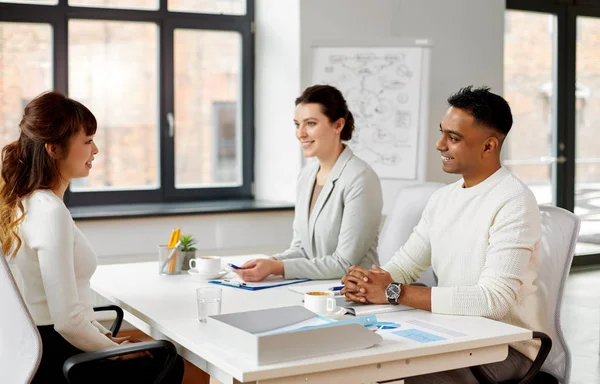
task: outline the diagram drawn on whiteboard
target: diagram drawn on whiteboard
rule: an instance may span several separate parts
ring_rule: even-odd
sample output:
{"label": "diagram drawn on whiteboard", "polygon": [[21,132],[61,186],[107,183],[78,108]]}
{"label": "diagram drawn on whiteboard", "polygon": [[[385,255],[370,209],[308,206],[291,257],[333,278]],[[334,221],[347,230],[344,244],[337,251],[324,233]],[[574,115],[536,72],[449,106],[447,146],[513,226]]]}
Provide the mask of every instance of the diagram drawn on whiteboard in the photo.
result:
{"label": "diagram drawn on whiteboard", "polygon": [[420,117],[421,80],[422,64],[422,49],[418,47],[377,47],[373,48],[355,47],[315,47],[313,53],[313,84],[331,84],[342,92],[355,119],[355,131],[349,144],[356,155],[369,163],[381,178],[402,179],[417,179],[418,136]]}

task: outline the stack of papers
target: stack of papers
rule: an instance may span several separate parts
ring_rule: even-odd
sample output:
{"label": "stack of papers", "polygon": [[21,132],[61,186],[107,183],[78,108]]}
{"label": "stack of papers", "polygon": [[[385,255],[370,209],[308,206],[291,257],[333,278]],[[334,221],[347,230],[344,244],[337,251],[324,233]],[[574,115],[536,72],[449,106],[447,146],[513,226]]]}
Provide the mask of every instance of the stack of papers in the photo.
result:
{"label": "stack of papers", "polygon": [[346,308],[348,314],[356,316],[361,316],[393,312],[409,310],[415,309],[405,305],[396,305],[384,304],[380,305],[370,304],[361,304],[349,302],[345,302],[342,306]]}

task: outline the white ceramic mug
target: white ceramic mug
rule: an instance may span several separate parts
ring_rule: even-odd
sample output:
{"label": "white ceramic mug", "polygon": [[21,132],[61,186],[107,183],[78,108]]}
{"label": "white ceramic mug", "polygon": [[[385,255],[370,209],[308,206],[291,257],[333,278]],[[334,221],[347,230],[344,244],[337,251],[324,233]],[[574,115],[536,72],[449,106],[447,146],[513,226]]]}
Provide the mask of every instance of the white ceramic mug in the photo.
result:
{"label": "white ceramic mug", "polygon": [[189,265],[190,269],[201,274],[215,274],[221,271],[221,260],[219,257],[206,256],[202,257],[198,257],[189,260]]}
{"label": "white ceramic mug", "polygon": [[304,298],[304,306],[311,311],[320,314],[325,314],[334,312],[336,308],[336,301],[333,292],[329,291],[313,291],[305,293]]}

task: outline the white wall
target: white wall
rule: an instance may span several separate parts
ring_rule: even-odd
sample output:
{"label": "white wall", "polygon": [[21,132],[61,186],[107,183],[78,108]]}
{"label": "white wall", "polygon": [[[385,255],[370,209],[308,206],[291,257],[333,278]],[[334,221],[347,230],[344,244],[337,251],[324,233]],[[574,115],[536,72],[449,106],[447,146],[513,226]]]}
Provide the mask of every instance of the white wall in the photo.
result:
{"label": "white wall", "polygon": [[435,144],[439,136],[439,125],[447,109],[446,99],[461,87],[472,84],[490,86],[495,93],[503,94],[504,22],[505,0],[421,0],[417,1],[407,0],[392,0],[392,11],[396,16],[392,27],[393,35],[401,36],[425,37],[433,41],[431,64],[429,115],[429,146],[427,170],[427,181],[451,182],[457,180],[455,176],[447,175],[442,171],[439,153],[435,149]]}
{"label": "white wall", "polygon": [[[310,48],[313,42],[331,39],[349,41],[369,38],[376,42],[378,38],[425,38],[432,41],[428,143],[426,179],[430,181],[452,182],[456,177],[443,174],[435,145],[439,124],[446,110],[446,98],[461,87],[470,84],[486,84],[498,93],[502,92],[503,66],[504,0],[256,0],[256,69],[255,104],[256,115],[255,194],[258,199],[294,201],[296,176],[301,166],[300,150],[295,138],[293,124],[294,100],[306,86],[310,85]],[[156,245],[166,241],[174,225],[199,237],[201,252],[205,254],[257,252],[272,253],[285,248],[291,239],[293,212],[264,212],[255,214],[203,215],[145,219],[86,221],[78,223],[100,256],[101,262],[130,261],[153,257]],[[387,180],[383,182],[386,213],[401,183]]]}
{"label": "white wall", "polygon": [[[503,79],[503,49],[505,0],[341,0],[301,0],[301,48],[302,56],[301,83],[303,88],[311,84],[311,46],[315,43],[329,40],[351,42],[353,38],[363,41],[371,39],[376,46],[378,40],[389,40],[395,38],[423,38],[432,41],[428,122],[429,130],[423,133],[427,138],[427,148],[426,181],[454,182],[459,178],[442,172],[439,153],[435,149],[439,126],[447,108],[446,98],[460,88],[469,84],[490,86],[496,93],[502,93]],[[384,202],[384,213],[388,212],[399,188],[407,182],[383,180]]]}
{"label": "white wall", "polygon": [[168,243],[171,230],[176,227],[180,227],[183,233],[193,233],[198,241],[198,255],[231,255],[260,253],[271,254],[285,250],[291,241],[292,231],[293,212],[287,211],[274,212],[194,215],[134,219],[79,221],[77,225],[85,235],[97,254],[100,264],[133,262],[153,260],[157,259],[157,245]]}
{"label": "white wall", "polygon": [[256,199],[294,202],[296,178],[301,166],[301,152],[295,137],[295,129],[293,124],[294,108],[294,100],[300,93],[300,0],[257,0],[255,18],[256,22],[255,45],[255,195]]}

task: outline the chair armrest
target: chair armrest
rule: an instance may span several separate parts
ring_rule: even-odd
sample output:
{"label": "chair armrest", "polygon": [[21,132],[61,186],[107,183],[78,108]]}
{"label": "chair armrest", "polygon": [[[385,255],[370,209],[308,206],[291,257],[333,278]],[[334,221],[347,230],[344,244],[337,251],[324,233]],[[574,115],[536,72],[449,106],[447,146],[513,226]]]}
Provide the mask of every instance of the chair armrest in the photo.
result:
{"label": "chair armrest", "polygon": [[63,374],[69,384],[77,382],[73,375],[74,370],[78,365],[137,352],[148,351],[159,349],[164,349],[166,352],[166,358],[163,367],[154,383],[160,383],[173,367],[177,357],[177,352],[175,346],[170,342],[166,340],[151,341],[128,344],[122,346],[95,351],[82,353],[68,358],[63,365]]}
{"label": "chair armrest", "polygon": [[109,305],[105,306],[94,307],[93,310],[96,312],[103,311],[107,311],[111,310],[116,312],[116,317],[110,329],[112,337],[116,337],[121,326],[124,316],[123,310],[119,307],[115,305]]}
{"label": "chair armrest", "polygon": [[[534,331],[532,337],[534,339],[541,339],[541,346],[535,359],[532,364],[532,365],[524,377],[519,380],[515,380],[520,384],[526,384],[531,383],[541,368],[547,357],[552,347],[552,341],[550,337],[544,333]],[[480,384],[496,384],[496,382],[490,378],[484,370],[479,366],[473,366],[475,367],[470,367],[471,371]]]}

